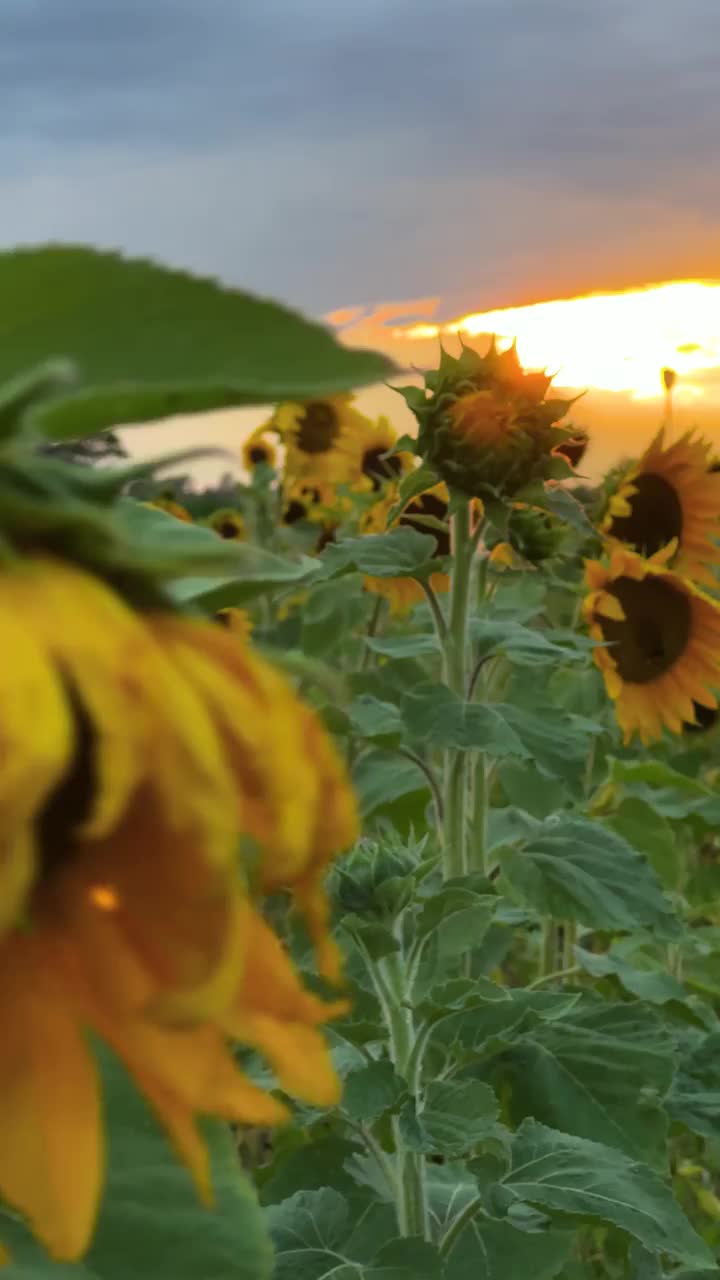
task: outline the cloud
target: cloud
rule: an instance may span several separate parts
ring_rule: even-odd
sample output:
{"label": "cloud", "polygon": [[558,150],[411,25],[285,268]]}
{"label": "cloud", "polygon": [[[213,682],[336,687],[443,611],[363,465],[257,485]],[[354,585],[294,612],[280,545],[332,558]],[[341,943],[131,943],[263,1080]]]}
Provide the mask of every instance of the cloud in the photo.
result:
{"label": "cloud", "polygon": [[450,295],[462,309],[715,270],[719,182],[712,158],[720,128],[715,59],[720,31],[718,0],[606,0],[601,6],[559,0],[342,0],[105,0],[99,20],[98,0],[5,0],[0,65],[4,134],[0,188],[0,239],[84,238],[150,253],[284,296],[314,310],[423,293]]}

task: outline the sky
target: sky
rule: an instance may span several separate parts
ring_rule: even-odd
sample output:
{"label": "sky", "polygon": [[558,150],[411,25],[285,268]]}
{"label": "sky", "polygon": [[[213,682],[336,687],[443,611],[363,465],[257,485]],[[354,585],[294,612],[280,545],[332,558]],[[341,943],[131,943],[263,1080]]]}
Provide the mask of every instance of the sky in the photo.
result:
{"label": "sky", "polygon": [[435,315],[443,317],[673,279],[720,278],[720,3],[716,0],[286,0],[3,0],[0,22],[0,243],[83,240],[159,258],[287,301],[317,316],[356,305],[371,315],[392,302],[413,317],[416,299],[435,299]]}

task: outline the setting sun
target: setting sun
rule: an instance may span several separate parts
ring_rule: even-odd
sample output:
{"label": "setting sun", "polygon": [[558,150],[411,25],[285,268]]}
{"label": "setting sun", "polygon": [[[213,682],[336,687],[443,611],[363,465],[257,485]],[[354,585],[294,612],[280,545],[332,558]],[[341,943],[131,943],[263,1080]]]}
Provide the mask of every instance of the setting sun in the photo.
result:
{"label": "setting sun", "polygon": [[678,395],[699,399],[705,392],[697,375],[720,366],[720,282],[678,281],[625,292],[592,295],[470,314],[440,325],[425,322],[393,329],[394,338],[420,340],[457,332],[468,337],[494,333],[500,342],[516,340],[522,364],[555,372],[557,385],[627,393],[640,400],[663,395],[659,370],[668,365],[679,374]]}

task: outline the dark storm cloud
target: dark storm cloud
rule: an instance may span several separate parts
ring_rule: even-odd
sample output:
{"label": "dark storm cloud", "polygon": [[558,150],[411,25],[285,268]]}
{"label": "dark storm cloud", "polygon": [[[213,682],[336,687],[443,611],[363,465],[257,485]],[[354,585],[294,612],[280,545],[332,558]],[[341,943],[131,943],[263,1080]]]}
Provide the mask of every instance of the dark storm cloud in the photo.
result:
{"label": "dark storm cloud", "polygon": [[0,104],[3,120],[0,238],[85,237],[154,253],[286,294],[314,307],[382,296],[483,289],[491,296],[533,281],[538,255],[561,253],[570,277],[588,252],[619,256],[641,239],[639,261],[665,220],[700,247],[718,207],[720,4],[713,0],[395,0],[4,0],[0,26]]}

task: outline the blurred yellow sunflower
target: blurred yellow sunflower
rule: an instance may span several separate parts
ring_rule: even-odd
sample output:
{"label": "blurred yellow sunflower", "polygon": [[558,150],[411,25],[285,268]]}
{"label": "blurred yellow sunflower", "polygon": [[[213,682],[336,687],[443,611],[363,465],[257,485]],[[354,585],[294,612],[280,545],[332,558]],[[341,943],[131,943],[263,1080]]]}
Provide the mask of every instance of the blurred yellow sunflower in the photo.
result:
{"label": "blurred yellow sunflower", "polygon": [[278,459],[276,448],[263,429],[255,432],[245,441],[242,451],[242,457],[245,468],[251,472],[256,468],[263,465],[269,468],[276,468]]}
{"label": "blurred yellow sunflower", "polygon": [[354,487],[367,490],[378,491],[387,483],[397,479],[412,468],[414,456],[406,452],[396,453],[391,452],[397,440],[397,434],[387,418],[382,416],[373,422],[368,420],[367,426],[353,437],[353,442],[356,452],[351,480]]}
{"label": "blurred yellow sunflower", "polygon": [[223,539],[243,541],[247,539],[247,528],[244,520],[240,513],[231,508],[217,510],[208,519],[207,524]]}
{"label": "blurred yellow sunflower", "polygon": [[[449,494],[444,482],[430,488],[411,500],[397,519],[392,522],[392,527],[410,527],[435,538],[436,546],[433,556],[439,558],[450,555],[450,537],[448,521]],[[364,581],[365,589],[388,599],[392,613],[399,616],[406,614],[413,606],[425,599],[423,588],[416,579],[409,577],[390,578],[366,577]],[[367,514],[363,522],[363,532],[370,533],[386,530],[388,514],[397,501],[398,493],[397,488],[392,488]],[[439,572],[431,575],[429,584],[436,593],[445,593],[449,590],[450,580],[448,573]],[[442,523],[445,527],[441,528],[428,524],[428,518]]]}
{"label": "blurred yellow sunflower", "polygon": [[352,473],[353,460],[357,450],[356,440],[371,425],[369,420],[353,407],[354,396],[348,394],[305,402],[288,402],[278,405],[271,419],[264,427],[277,431],[286,448],[285,473],[289,481],[311,485],[319,483],[346,483]]}
{"label": "blurred yellow sunflower", "polygon": [[720,475],[712,470],[710,446],[688,433],[675,443],[666,445],[662,428],[637,464],[625,474],[616,492],[610,499],[600,530],[609,539],[626,544],[643,555],[650,556],[672,543],[675,550],[672,563],[677,572],[697,581],[708,583],[717,582],[710,566],[720,563],[720,550],[716,541],[720,536]]}
{"label": "blurred yellow sunflower", "polygon": [[693,584],[666,567],[667,550],[648,559],[621,547],[613,548],[608,565],[597,561],[586,561],[586,579],[589,590],[582,609],[592,638],[599,642],[593,657],[603,676],[608,694],[614,700],[617,718],[627,743],[636,732],[645,744],[662,737],[663,727],[680,734],[685,723],[696,723],[696,705],[714,710],[718,704],[713,690],[720,685],[720,607]]}
{"label": "blurred yellow sunflower", "polygon": [[[0,1052],[0,1196],[23,1214],[54,1257],[69,1260],[83,1253],[92,1233],[105,1171],[100,1083],[86,1033],[92,1029],[116,1051],[157,1113],[205,1198],[211,1197],[207,1152],[195,1118],[202,1112],[257,1125],[283,1121],[286,1109],[238,1070],[226,1040],[236,1034],[265,1054],[284,1087],[311,1102],[336,1100],[338,1085],[318,1025],[345,1007],[339,1001],[326,1006],[303,988],[285,952],[249,900],[237,852],[238,832],[258,842],[261,882],[296,890],[326,968],[338,971],[319,877],[335,851],[355,837],[356,816],[348,784],[322,728],[281,677],[212,623],[161,614],[139,615],[104,584],[76,568],[40,558],[12,564],[0,573],[0,630],[4,660],[1,731],[0,984],[3,1036]],[[312,735],[321,745],[307,752]]]}

